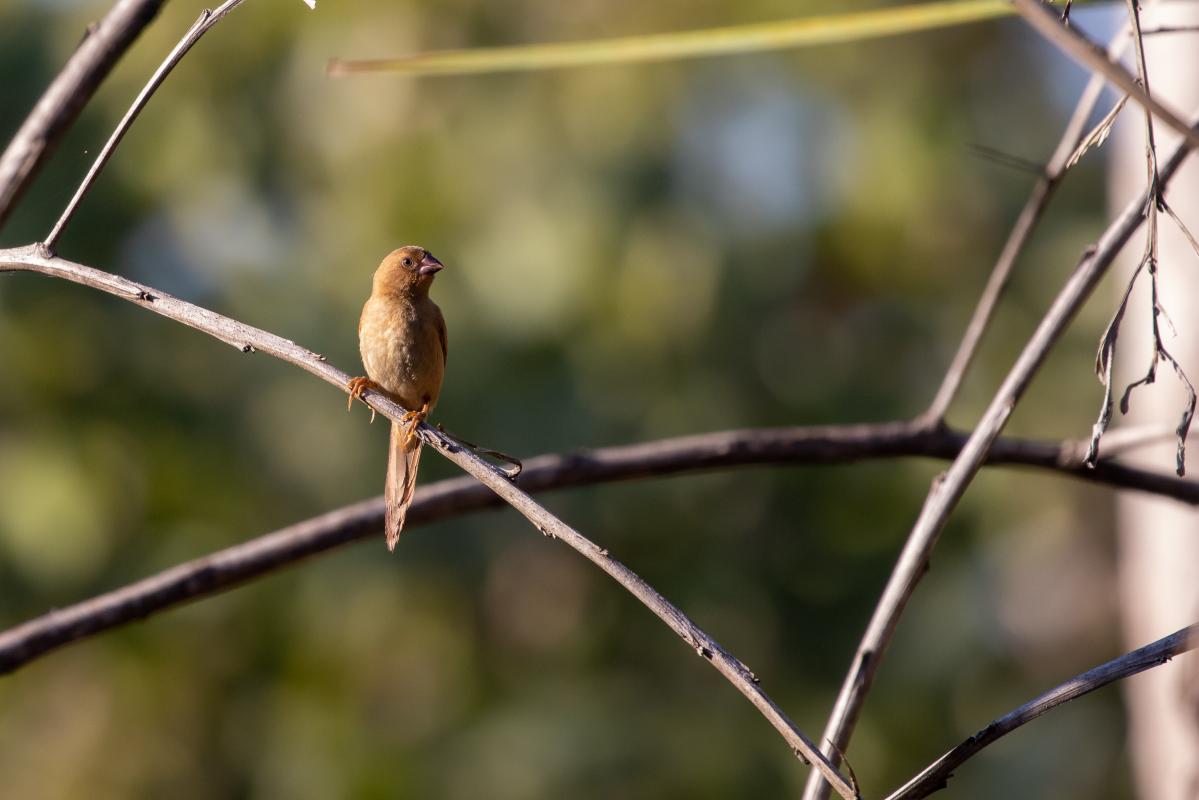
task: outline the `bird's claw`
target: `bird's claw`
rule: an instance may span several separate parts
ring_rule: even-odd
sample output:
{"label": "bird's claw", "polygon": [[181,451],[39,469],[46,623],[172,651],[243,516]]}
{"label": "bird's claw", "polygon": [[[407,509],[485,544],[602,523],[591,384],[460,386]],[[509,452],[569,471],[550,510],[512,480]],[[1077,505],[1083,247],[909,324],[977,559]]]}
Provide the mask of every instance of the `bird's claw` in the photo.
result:
{"label": "bird's claw", "polygon": [[[347,405],[347,411],[352,410],[352,404],[355,399],[362,399],[362,395],[366,390],[381,391],[381,387],[374,381],[368,378],[359,376],[350,379],[347,384],[349,395]],[[370,406],[371,414],[371,422],[373,423],[376,413],[374,408]]]}
{"label": "bird's claw", "polygon": [[405,445],[410,444],[417,436],[416,431],[418,426],[427,419],[428,411],[428,403],[425,403],[420,411],[406,411],[401,417],[400,425],[404,428],[405,436]]}

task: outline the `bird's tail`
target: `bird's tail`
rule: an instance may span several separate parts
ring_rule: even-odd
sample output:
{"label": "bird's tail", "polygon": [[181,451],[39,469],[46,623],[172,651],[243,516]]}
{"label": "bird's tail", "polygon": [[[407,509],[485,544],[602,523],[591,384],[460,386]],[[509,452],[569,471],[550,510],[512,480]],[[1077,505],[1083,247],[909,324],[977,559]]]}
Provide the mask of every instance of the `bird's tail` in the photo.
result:
{"label": "bird's tail", "polygon": [[400,425],[393,423],[391,427],[388,463],[385,490],[385,521],[386,541],[389,552],[394,550],[403,527],[408,509],[413,497],[421,449],[421,440],[416,437],[409,437],[405,429]]}

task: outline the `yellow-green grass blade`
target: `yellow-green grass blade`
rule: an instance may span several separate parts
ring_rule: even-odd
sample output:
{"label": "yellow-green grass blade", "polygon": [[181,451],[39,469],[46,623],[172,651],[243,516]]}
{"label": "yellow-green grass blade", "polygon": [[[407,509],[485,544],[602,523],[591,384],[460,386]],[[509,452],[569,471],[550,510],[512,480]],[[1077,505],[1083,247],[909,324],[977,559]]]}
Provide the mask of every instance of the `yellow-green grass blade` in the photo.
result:
{"label": "yellow-green grass blade", "polygon": [[356,73],[391,72],[414,76],[529,71],[589,65],[638,63],[849,42],[954,26],[1013,14],[1010,4],[1001,0],[954,0],[823,16],[703,30],[567,43],[428,52],[399,57],[362,60],[331,60],[328,69],[330,75],[342,76]]}

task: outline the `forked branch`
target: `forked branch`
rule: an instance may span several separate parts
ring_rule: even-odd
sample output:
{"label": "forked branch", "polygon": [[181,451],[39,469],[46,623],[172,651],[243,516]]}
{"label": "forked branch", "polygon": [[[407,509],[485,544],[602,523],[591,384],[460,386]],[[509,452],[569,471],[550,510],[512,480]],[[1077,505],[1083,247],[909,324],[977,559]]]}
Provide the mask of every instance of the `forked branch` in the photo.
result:
{"label": "forked branch", "polygon": [[[1002,432],[1012,412],[1064,330],[1088,298],[1117,255],[1145,219],[1147,195],[1134,199],[1109,226],[1095,246],[1088,248],[1037,327],[953,464],[932,486],[854,655],[823,738],[832,744],[825,752],[845,751],[865,699],[907,603],[928,566],[929,558],[949,517]],[[1190,152],[1192,138],[1183,139],[1160,170],[1160,186],[1167,185]],[[809,782],[807,798],[818,797],[823,790]]]}
{"label": "forked branch", "polygon": [[[924,418],[934,425],[943,421],[976,354],[996,308],[1009,283],[1015,265],[1067,171],[1077,163],[1089,147],[1100,145],[1123,104],[1122,99],[1094,131],[1084,135],[1085,126],[1101,96],[1105,83],[1103,76],[1093,75],[1082,93],[1053,153],[1043,169],[1009,233],[951,362]],[[1127,45],[1128,39],[1123,30],[1113,40],[1108,52],[1112,58],[1119,58]]]}
{"label": "forked branch", "polygon": [[1060,18],[1040,0],[1010,0],[1020,15],[1039,33],[1065,54],[1090,71],[1102,74],[1107,81],[1177,132],[1188,142],[1190,148],[1199,147],[1199,133],[1177,113],[1152,97],[1138,83],[1135,77],[1119,64],[1109,58],[1103,49],[1079,31],[1076,27],[1063,24]]}
{"label": "forked branch", "polygon": [[[706,660],[745,696],[783,737],[797,756],[820,771],[842,797],[855,798],[858,793],[762,689],[751,671],[629,568],[534,501],[499,470],[439,431],[423,423],[418,430],[422,440],[474,477],[528,519],[543,534],[562,541],[602,569],[654,613],[693,650]],[[0,271],[32,271],[102,290],[173,320],[206,333],[247,353],[262,352],[307,370],[344,391],[350,376],[331,365],[321,356],[289,340],[171,296],[153,288],[94,268],[54,257],[40,244],[0,252]],[[399,420],[406,410],[379,393],[368,390],[363,397],[369,406],[394,422]]]}

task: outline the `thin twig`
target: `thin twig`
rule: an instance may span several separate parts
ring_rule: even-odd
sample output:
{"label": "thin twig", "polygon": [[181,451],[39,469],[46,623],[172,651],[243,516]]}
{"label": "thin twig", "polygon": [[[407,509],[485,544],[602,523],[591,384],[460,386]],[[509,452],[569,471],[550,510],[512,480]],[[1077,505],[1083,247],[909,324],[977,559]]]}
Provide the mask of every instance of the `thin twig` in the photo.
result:
{"label": "thin twig", "polygon": [[[900,617],[919,580],[928,569],[929,557],[947,520],[1005,426],[1013,410],[1059,337],[1109,268],[1115,257],[1144,220],[1147,196],[1134,199],[1109,226],[1095,246],[1088,249],[1030,338],[963,448],[947,472],[933,484],[856,651],[822,738],[844,751],[880,663],[892,639]],[[1164,188],[1189,153],[1191,137],[1183,140],[1160,170],[1160,183]],[[820,796],[809,783],[808,797]]]}
{"label": "thin twig", "polygon": [[[1171,365],[1187,396],[1176,431],[1176,473],[1180,476],[1184,475],[1187,438],[1196,408],[1197,397],[1195,388],[1179,363],[1163,346],[1161,350],[1162,355]],[[1199,243],[1187,226],[1165,199],[1164,195],[1158,194],[1158,208],[1166,213],[1186,239],[1198,256],[1199,254]],[[1159,305],[1154,305],[1155,313],[1159,310],[1169,323],[1164,309]]]}
{"label": "thin twig", "polygon": [[[1196,393],[1194,387],[1174,358],[1167,353],[1166,355],[1187,392],[1188,398],[1177,430],[1178,444],[1177,457],[1180,469],[1184,460],[1186,439],[1196,406]],[[1189,244],[1195,254],[1199,257],[1199,242],[1189,228],[1166,200],[1163,194],[1158,195],[1158,208],[1166,213]],[[1165,313],[1165,308],[1159,308],[1174,333],[1177,337],[1177,331]]]}
{"label": "thin twig", "polygon": [[105,16],[89,30],[85,38],[40,98],[0,157],[0,228],[38,169],[123,54],[157,15],[166,0],[118,0]]}
{"label": "thin twig", "polygon": [[[1067,163],[1067,168],[1074,166],[1092,149],[1100,147],[1108,138],[1114,127],[1114,123],[1125,106],[1128,100],[1127,95],[1122,95],[1107,114],[1080,142],[1075,150],[1071,155]],[[1092,81],[1097,82],[1101,89],[1104,83],[1101,76],[1092,75]]]}
{"label": "thin twig", "polygon": [[1161,200],[1161,209],[1170,217],[1187,240],[1193,251],[1199,257],[1199,241],[1173,209],[1171,205],[1165,201],[1164,196]]}
{"label": "thin twig", "polygon": [[[608,574],[672,629],[687,645],[708,662],[750,701],[779,733],[800,759],[815,766],[844,798],[856,798],[854,790],[807,737],[764,692],[752,672],[635,573],[604,550],[538,504],[500,470],[429,425],[422,423],[418,430],[421,439],[501,497],[545,535],[564,542]],[[50,255],[40,244],[0,252],[0,271],[22,270],[62,278],[109,293],[217,338],[246,353],[263,352],[304,369],[345,391],[350,377],[327,362],[323,357],[291,341],[121,277]],[[405,409],[379,393],[367,389],[363,401],[395,423],[405,414]]]}
{"label": "thin twig", "polygon": [[[944,427],[946,415],[976,354],[996,308],[1009,282],[1015,262],[1023,251],[1065,172],[1080,158],[1085,126],[1101,96],[1105,81],[1100,75],[1093,75],[1082,93],[1054,151],[1020,213],[993,268],[957,350],[930,405],[921,418],[930,427]],[[828,743],[825,752],[836,764],[840,752],[846,747],[866,692],[873,678],[874,653],[860,649],[850,673],[842,687],[823,734],[823,740]],[[810,776],[803,794],[804,800],[822,800],[828,796],[828,786],[816,776]],[[1110,58],[1118,59],[1127,45],[1126,28],[1114,35],[1109,48]],[[1062,19],[1068,17],[1068,4]],[[884,638],[889,641],[889,631]]]}
{"label": "thin twig", "polygon": [[[1152,340],[1154,349],[1149,367],[1144,377],[1129,384],[1121,400],[1121,412],[1127,414],[1130,395],[1137,386],[1152,384],[1155,380],[1157,363],[1165,351],[1161,339],[1159,316],[1163,309],[1159,299],[1158,267],[1159,263],[1158,212],[1161,199],[1161,192],[1158,179],[1156,140],[1152,115],[1145,110],[1144,119],[1146,142],[1145,151],[1147,176],[1146,182],[1149,201],[1146,211],[1146,244],[1142,262],[1146,267],[1151,286],[1151,302],[1150,312]],[[1140,25],[1138,0],[1126,0],[1129,11],[1129,21],[1131,28],[1131,36],[1135,46],[1135,59],[1138,83],[1149,96],[1151,93]],[[1139,268],[1134,273],[1133,282],[1139,272]],[[1098,449],[1095,441],[1092,449]]]}
{"label": "thin twig", "polygon": [[[923,416],[931,425],[942,423],[976,354],[982,338],[989,325],[995,309],[1009,282],[1014,265],[1022,252],[1066,171],[1078,160],[1077,155],[1085,126],[1102,94],[1104,79],[1093,75],[1081,95],[1053,153],[1040,174],[998,257],[956,352],[928,409]],[[1112,58],[1119,58],[1128,42],[1122,31],[1113,38],[1109,51]]]}
{"label": "thin twig", "polygon": [[1134,270],[1113,316],[1101,337],[1095,364],[1095,370],[1104,389],[1099,417],[1093,426],[1089,445],[1084,460],[1089,465],[1095,464],[1099,457],[1098,445],[1101,438],[1109,425],[1113,409],[1113,374],[1115,349],[1119,328],[1126,313],[1130,297],[1138,274],[1144,268],[1146,261],[1142,260]]}
{"label": "thin twig", "polygon": [[1023,172],[1039,177],[1044,175],[1045,169],[1042,165],[1034,161],[1004,151],[1000,149],[979,143],[967,143],[966,148],[972,154],[982,159],[1004,167]]}
{"label": "thin twig", "polygon": [[1176,131],[1193,147],[1199,147],[1199,133],[1195,130],[1176,113],[1149,95],[1129,72],[1106,55],[1104,50],[1080,32],[1076,27],[1064,25],[1056,14],[1039,0],[1010,0],[1018,12],[1033,28],[1067,55],[1089,70],[1100,73],[1114,86],[1126,94]]}
{"label": "thin twig", "polygon": [[[964,433],[943,429],[930,432],[907,421],[849,426],[769,428],[716,432],[566,454],[543,455],[526,460],[517,485],[530,492],[746,465],[847,463],[868,459],[910,457],[954,458],[967,438]],[[10,672],[63,646],[219,592],[351,542],[380,535],[383,522],[382,497],[335,510],[177,566],[137,582],[65,608],[55,610],[0,633],[0,674]],[[988,464],[1035,467],[1090,482],[1147,492],[1199,506],[1199,484],[1105,461],[1092,470],[1081,463],[1086,441],[1055,442],[1000,438],[989,455]],[[458,477],[418,488],[406,525],[407,529],[503,504],[499,497],[470,477]],[[1106,440],[1107,457],[1170,438],[1174,431],[1155,426],[1115,430]]]}
{"label": "thin twig", "polygon": [[994,721],[947,752],[899,789],[888,796],[885,800],[918,800],[944,788],[955,770],[983,749],[1013,731],[1061,705],[1112,683],[1164,664],[1174,657],[1196,648],[1199,643],[1199,624],[1195,624],[1074,677]]}
{"label": "thin twig", "polygon": [[210,29],[245,0],[227,0],[214,11],[205,9],[160,65],[139,93],[97,156],[88,172],[43,243],[49,251],[53,252],[62,232],[73,216],[83,198],[91,188],[115,149],[162,82],[197,41]]}
{"label": "thin twig", "polygon": [[[1146,143],[1145,151],[1147,176],[1146,241],[1144,252],[1133,273],[1116,311],[1101,339],[1097,361],[1097,371],[1104,388],[1104,395],[1099,416],[1093,428],[1087,459],[1092,464],[1098,456],[1100,442],[1112,417],[1113,393],[1112,371],[1121,324],[1133,289],[1142,273],[1147,273],[1150,286],[1150,322],[1152,350],[1150,361],[1144,376],[1129,383],[1120,400],[1121,414],[1127,414],[1133,390],[1155,383],[1158,364],[1163,360],[1171,366],[1188,395],[1177,429],[1176,461],[1175,470],[1180,477],[1185,474],[1186,443],[1195,408],[1196,396],[1193,386],[1181,366],[1165,346],[1161,333],[1160,319],[1168,316],[1160,296],[1159,261],[1158,210],[1167,209],[1158,177],[1157,155],[1153,116],[1146,110],[1144,114]],[[1127,0],[1132,39],[1135,44],[1137,80],[1147,95],[1151,95],[1140,24],[1138,0]],[[1180,229],[1191,239],[1189,231],[1170,209],[1169,216],[1178,222]]]}
{"label": "thin twig", "polygon": [[1199,26],[1195,25],[1180,25],[1178,26],[1163,26],[1147,29],[1142,29],[1141,34],[1144,36],[1178,33],[1193,33],[1199,31]]}

